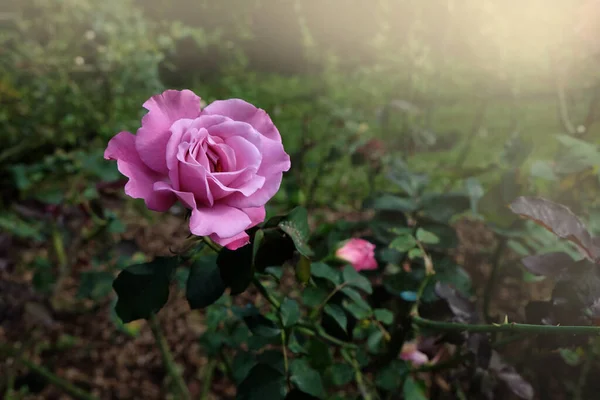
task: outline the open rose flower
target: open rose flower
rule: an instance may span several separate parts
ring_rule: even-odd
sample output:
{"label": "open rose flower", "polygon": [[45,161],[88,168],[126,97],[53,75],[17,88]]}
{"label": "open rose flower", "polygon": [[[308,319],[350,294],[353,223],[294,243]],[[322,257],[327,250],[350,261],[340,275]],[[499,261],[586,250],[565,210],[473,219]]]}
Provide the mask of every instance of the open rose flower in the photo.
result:
{"label": "open rose flower", "polygon": [[266,112],[240,99],[216,101],[201,109],[201,99],[190,90],[168,90],[149,99],[143,105],[149,112],[143,117],[137,133],[120,132],[110,140],[104,154],[105,159],[117,160],[118,170],[129,179],[124,192],[131,197],[144,199],[148,208],[155,211],[166,211],[178,200],[191,210],[190,231],[199,236],[208,236],[217,243],[233,250],[248,243],[249,237],[245,231],[263,221],[265,217],[265,205],[279,189],[283,173],[290,169],[290,157],[284,150],[279,132]]}
{"label": "open rose flower", "polygon": [[375,245],[363,239],[354,238],[349,240],[341,247],[337,250],[335,255],[339,259],[350,263],[357,271],[366,270],[372,270],[377,268],[377,264],[374,253]]}

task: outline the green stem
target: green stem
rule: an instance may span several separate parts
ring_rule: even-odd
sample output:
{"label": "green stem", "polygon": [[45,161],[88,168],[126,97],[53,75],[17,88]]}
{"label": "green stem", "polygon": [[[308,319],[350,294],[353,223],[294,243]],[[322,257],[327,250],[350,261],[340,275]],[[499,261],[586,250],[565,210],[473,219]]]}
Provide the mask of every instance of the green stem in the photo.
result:
{"label": "green stem", "polygon": [[344,348],[352,349],[356,349],[357,347],[355,344],[342,341],[326,333],[321,327],[315,326],[303,322],[299,322],[296,326],[295,330],[304,334],[308,336],[314,336],[319,338],[331,344]]}
{"label": "green stem", "polygon": [[353,367],[355,374],[355,380],[362,397],[365,400],[371,400],[372,398],[370,394],[364,381],[361,369],[356,357],[356,354],[351,355],[344,351],[343,350],[342,355],[347,362]]}
{"label": "green stem", "polygon": [[10,357],[14,357],[17,361],[19,363],[23,365],[36,374],[40,376],[50,383],[76,398],[84,400],[96,400],[98,398],[80,388],[54,374],[49,370],[19,355],[19,352],[15,349],[9,347],[1,346],[0,349],[0,353],[7,353]]}
{"label": "green stem", "polygon": [[261,294],[275,309],[279,309],[281,305],[280,301],[273,296],[262,283],[258,278],[253,278],[252,282]]}
{"label": "green stem", "polygon": [[213,241],[208,237],[207,236],[203,236],[202,239],[205,244],[213,250],[218,253],[221,251],[222,247]]}
{"label": "green stem", "polygon": [[213,357],[208,363],[206,367],[206,371],[204,375],[203,385],[202,389],[202,393],[200,399],[203,400],[208,400],[210,396],[210,391],[212,383],[212,379],[214,371],[217,365],[217,359]]}
{"label": "green stem", "polygon": [[413,324],[420,327],[442,332],[460,332],[483,333],[511,332],[518,333],[541,334],[551,334],[558,335],[565,334],[600,335],[600,327],[592,326],[565,326],[543,325],[537,325],[513,323],[503,324],[469,324],[433,321],[413,315],[412,320]]}
{"label": "green stem", "polygon": [[311,312],[310,319],[313,320],[317,319],[320,314],[322,310],[332,297],[343,288],[349,284],[349,282],[345,282],[341,284],[336,286],[328,296],[324,299],[322,303]]}
{"label": "green stem", "polygon": [[187,385],[179,371],[179,368],[175,361],[173,356],[169,349],[168,343],[162,332],[157,318],[155,314],[152,314],[149,320],[150,327],[160,351],[164,366],[172,380],[175,388],[178,393],[178,398],[186,400],[190,400],[191,398]]}
{"label": "green stem", "polygon": [[418,310],[419,304],[420,306],[420,301],[426,287],[430,280],[432,276],[431,274],[427,274],[421,283],[417,291],[416,298],[416,300],[411,310],[411,315],[417,316],[419,315]]}
{"label": "green stem", "polygon": [[281,333],[282,351],[284,359],[284,370],[286,382],[289,389],[289,363],[287,351],[287,340],[286,333],[285,329],[281,329]]}

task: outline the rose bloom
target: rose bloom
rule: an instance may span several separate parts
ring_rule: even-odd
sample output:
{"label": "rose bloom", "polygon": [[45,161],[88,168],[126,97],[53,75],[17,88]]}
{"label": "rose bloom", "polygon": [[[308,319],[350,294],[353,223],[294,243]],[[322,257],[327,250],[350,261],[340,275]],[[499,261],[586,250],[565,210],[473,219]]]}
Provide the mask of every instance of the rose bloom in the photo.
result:
{"label": "rose bloom", "polygon": [[363,239],[354,238],[349,240],[341,247],[337,250],[335,255],[339,259],[349,262],[357,271],[366,270],[372,270],[377,268],[377,264],[374,253],[375,245]]}
{"label": "rose bloom", "polygon": [[244,231],[264,221],[265,205],[279,189],[283,173],[290,169],[290,157],[284,150],[279,132],[266,112],[240,99],[216,101],[201,109],[201,98],[189,90],[168,90],[151,98],[142,105],[148,110],[135,136],[128,132],[120,132],[110,140],[104,154],[105,159],[117,160],[118,170],[129,179],[124,192],[131,197],[144,199],[147,207],[155,211],[166,211],[178,200],[191,210],[189,228],[194,235],[207,236],[217,243],[233,250],[249,243],[249,235]]}

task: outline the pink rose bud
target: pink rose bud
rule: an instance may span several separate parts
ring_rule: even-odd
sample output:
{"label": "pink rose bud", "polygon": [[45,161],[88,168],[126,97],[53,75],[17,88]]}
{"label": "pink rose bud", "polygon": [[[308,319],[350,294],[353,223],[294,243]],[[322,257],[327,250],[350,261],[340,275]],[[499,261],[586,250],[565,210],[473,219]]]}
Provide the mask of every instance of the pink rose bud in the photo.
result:
{"label": "pink rose bud", "polygon": [[216,101],[201,109],[201,98],[189,90],[168,90],[149,99],[143,105],[149,112],[143,117],[137,133],[121,132],[111,139],[104,154],[105,159],[117,160],[118,170],[129,179],[124,192],[131,197],[144,199],[147,207],[155,211],[166,211],[178,200],[191,211],[189,227],[193,235],[209,237],[218,244],[234,250],[248,243],[250,238],[245,231],[263,221],[265,217],[265,205],[279,189],[283,173],[290,169],[290,158],[284,149],[279,132],[266,112],[240,99]]}
{"label": "pink rose bud", "polygon": [[336,252],[335,256],[341,260],[349,262],[357,271],[366,270],[372,270],[377,268],[377,264],[374,253],[375,245],[363,239],[354,238],[349,240],[340,248]]}
{"label": "pink rose bud", "polygon": [[418,366],[428,363],[429,359],[427,355],[418,350],[418,345],[416,341],[412,341],[410,342],[406,342],[404,343],[400,354],[400,358],[406,361],[410,361],[413,365]]}

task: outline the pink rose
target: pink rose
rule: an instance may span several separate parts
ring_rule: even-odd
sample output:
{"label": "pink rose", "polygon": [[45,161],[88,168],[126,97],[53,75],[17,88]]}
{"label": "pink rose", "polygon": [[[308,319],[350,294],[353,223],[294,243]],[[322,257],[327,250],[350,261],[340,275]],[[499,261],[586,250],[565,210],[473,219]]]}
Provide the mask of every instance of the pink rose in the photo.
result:
{"label": "pink rose", "polygon": [[136,135],[123,131],[111,139],[104,154],[105,159],[117,160],[118,170],[129,178],[124,193],[134,198],[143,198],[149,210],[166,211],[178,200],[191,210],[190,229],[194,235],[207,236],[219,244],[234,250],[248,243],[249,237],[245,231],[263,221],[265,217],[265,205],[279,189],[283,173],[290,169],[290,157],[284,150],[280,135],[267,113],[240,99],[216,101],[201,110],[201,98],[188,90],[168,90],[149,99],[143,105],[149,112],[143,117]]}
{"label": "pink rose", "polygon": [[349,262],[357,271],[366,270],[372,270],[377,268],[377,264],[374,253],[375,245],[363,239],[354,238],[349,240],[340,248],[336,252],[336,257],[342,260]]}

